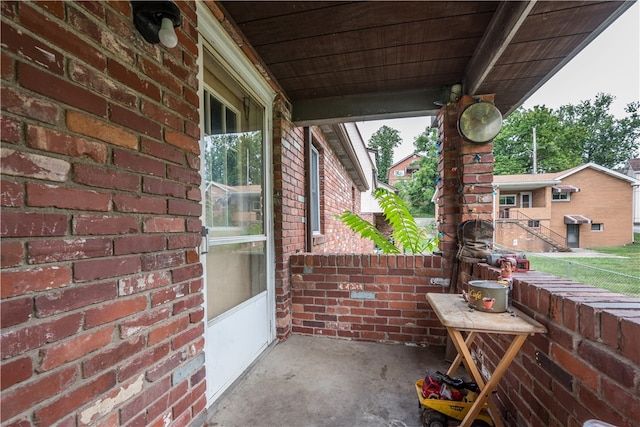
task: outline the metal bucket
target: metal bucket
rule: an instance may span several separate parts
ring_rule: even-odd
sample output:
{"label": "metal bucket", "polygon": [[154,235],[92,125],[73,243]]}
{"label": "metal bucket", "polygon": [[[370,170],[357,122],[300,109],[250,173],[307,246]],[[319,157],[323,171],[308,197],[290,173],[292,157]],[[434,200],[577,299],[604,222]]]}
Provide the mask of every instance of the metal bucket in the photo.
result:
{"label": "metal bucket", "polygon": [[474,281],[469,281],[469,289],[467,295],[467,300],[470,306],[475,309],[486,312],[499,313],[507,311],[508,305],[509,284],[497,281],[476,280]]}

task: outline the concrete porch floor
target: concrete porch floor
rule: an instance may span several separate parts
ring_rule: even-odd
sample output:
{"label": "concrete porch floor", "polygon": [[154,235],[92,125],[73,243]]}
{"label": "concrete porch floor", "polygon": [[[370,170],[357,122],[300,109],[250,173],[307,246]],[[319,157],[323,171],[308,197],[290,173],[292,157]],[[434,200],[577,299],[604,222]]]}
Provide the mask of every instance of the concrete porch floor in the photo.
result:
{"label": "concrete porch floor", "polygon": [[312,336],[292,335],[289,339],[271,346],[236,383],[231,386],[209,409],[207,426],[243,427],[354,426],[373,426],[418,427],[422,426],[419,415],[418,401],[414,385],[417,380],[424,377],[426,370],[446,372],[449,365],[444,359],[444,352],[398,344],[380,344]]}

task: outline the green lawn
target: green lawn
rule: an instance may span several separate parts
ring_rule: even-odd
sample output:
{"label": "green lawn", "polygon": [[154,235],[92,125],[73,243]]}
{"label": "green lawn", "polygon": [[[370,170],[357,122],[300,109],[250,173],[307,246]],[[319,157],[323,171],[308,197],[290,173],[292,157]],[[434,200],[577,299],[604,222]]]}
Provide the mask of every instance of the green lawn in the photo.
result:
{"label": "green lawn", "polygon": [[629,295],[640,297],[640,234],[636,233],[634,238],[637,243],[613,248],[591,248],[599,252],[619,256],[624,258],[593,258],[571,257],[548,257],[536,254],[527,254],[532,270],[542,271],[561,277],[567,277],[572,280]]}
{"label": "green lawn", "polygon": [[593,248],[593,250],[609,254],[623,256],[636,257],[636,259],[640,259],[640,241],[640,233],[634,233],[634,239],[636,243],[622,246],[618,247],[600,248]]}

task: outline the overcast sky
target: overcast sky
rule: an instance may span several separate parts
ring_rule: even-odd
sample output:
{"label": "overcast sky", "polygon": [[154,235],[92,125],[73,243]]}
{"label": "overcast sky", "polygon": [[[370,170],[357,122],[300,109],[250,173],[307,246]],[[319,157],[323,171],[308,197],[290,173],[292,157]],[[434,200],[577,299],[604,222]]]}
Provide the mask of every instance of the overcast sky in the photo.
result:
{"label": "overcast sky", "polygon": [[[615,96],[610,112],[617,117],[625,117],[624,107],[631,102],[640,101],[640,6],[638,1],[584,49],[523,104],[524,108],[531,108],[536,105],[543,105],[556,110],[560,105],[577,104],[582,101],[595,99],[596,94],[602,92]],[[366,144],[372,136],[383,124],[398,130],[403,141],[402,145],[396,148],[394,154],[394,163],[412,153],[414,149],[413,142],[431,123],[428,117],[417,118],[362,122],[356,123]]]}

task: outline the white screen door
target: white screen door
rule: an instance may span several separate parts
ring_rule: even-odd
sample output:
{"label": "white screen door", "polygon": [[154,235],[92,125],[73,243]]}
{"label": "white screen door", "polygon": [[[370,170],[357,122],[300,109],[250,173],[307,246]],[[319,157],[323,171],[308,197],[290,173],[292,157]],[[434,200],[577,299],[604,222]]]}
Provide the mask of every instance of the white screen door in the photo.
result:
{"label": "white screen door", "polygon": [[204,239],[202,262],[205,267],[205,291],[207,322],[205,334],[205,355],[207,374],[207,399],[210,404],[248,367],[273,339],[272,327],[273,309],[270,296],[271,248],[268,222],[270,205],[266,196],[269,188],[266,181],[268,175],[266,134],[267,124],[265,107],[229,73],[214,54],[205,49],[203,57],[203,115],[201,149],[201,170],[203,182],[203,222],[208,234]]}

